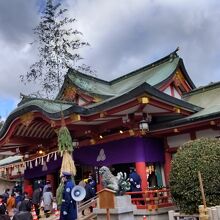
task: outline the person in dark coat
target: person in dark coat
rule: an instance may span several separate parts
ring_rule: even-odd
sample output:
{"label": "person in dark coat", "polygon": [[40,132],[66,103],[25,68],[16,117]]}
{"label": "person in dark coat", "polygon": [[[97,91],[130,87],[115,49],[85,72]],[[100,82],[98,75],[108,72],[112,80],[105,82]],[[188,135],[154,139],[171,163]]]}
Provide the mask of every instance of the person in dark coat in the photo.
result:
{"label": "person in dark coat", "polygon": [[13,192],[11,193],[20,192],[21,195],[22,193],[22,189],[21,185],[17,182],[16,182],[14,187],[12,191]]}
{"label": "person in dark coat", "polygon": [[77,212],[76,201],[72,199],[71,192],[74,186],[74,184],[71,178],[71,174],[68,172],[63,172],[64,183],[64,187],[62,201],[60,215],[60,220],[76,220],[77,218]]}
{"label": "person in dark coat", "polygon": [[96,182],[94,178],[93,177],[92,173],[89,173],[88,179],[92,180],[90,182],[90,184],[95,195],[96,191]]}
{"label": "person in dark coat", "polygon": [[38,217],[39,219],[40,217],[40,205],[42,194],[42,189],[43,188],[39,187],[34,190],[32,198],[32,202],[35,208],[36,214]]}
{"label": "person in dark coat", "polygon": [[6,213],[6,207],[4,201],[4,196],[2,195],[0,195],[0,215],[5,215]]}
{"label": "person in dark coat", "polygon": [[[88,179],[88,181],[86,183],[85,187],[86,195],[83,201],[84,202],[88,201],[89,200],[95,196],[95,193],[93,189],[91,184],[92,180],[93,179]],[[91,206],[89,208],[91,213],[93,211],[93,207]],[[82,213],[83,217],[85,215],[84,212],[86,210],[83,210]]]}
{"label": "person in dark coat", "polygon": [[24,197],[23,202],[22,200],[19,206],[19,211],[27,212],[31,212],[32,204],[28,196],[28,193],[26,192],[24,192]]}
{"label": "person in dark coat", "polygon": [[6,204],[9,197],[9,195],[10,189],[6,189],[2,196],[3,196],[3,202]]}
{"label": "person in dark coat", "polygon": [[158,186],[157,176],[156,175],[154,171],[152,171],[150,175],[149,173],[148,180],[149,187],[150,187],[154,188]]}
{"label": "person in dark coat", "polygon": [[136,192],[141,191],[141,179],[140,177],[136,172],[134,168],[130,168],[129,181],[130,179],[131,188],[131,192]]}
{"label": "person in dark coat", "polygon": [[33,220],[32,214],[29,212],[19,212],[14,215],[12,220]]}
{"label": "person in dark coat", "polygon": [[[133,167],[131,167],[130,170],[129,178],[130,184],[130,191],[133,192],[140,192],[142,190],[141,187],[141,179],[139,175],[138,173],[137,175],[137,173]],[[132,193],[131,198],[142,198],[142,194],[133,194]],[[144,201],[142,200],[140,200],[140,204],[144,205]]]}

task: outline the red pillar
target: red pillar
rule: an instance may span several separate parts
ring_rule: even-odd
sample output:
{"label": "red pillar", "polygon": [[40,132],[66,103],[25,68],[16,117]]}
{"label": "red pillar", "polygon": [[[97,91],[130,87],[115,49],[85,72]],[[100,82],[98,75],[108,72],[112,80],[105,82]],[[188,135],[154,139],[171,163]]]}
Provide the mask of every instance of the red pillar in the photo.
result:
{"label": "red pillar", "polygon": [[25,191],[27,189],[30,184],[31,186],[31,180],[29,179],[24,179],[23,184],[23,191]]}
{"label": "red pillar", "polygon": [[164,169],[164,173],[165,177],[166,185],[169,185],[169,178],[171,167],[172,154],[166,150],[165,153],[165,160]]}
{"label": "red pillar", "polygon": [[24,179],[23,184],[24,187],[31,184],[31,180],[29,179]]}
{"label": "red pillar", "polygon": [[142,189],[143,191],[147,189],[147,182],[146,167],[146,163],[144,162],[136,162],[135,164],[136,168],[136,172],[140,175],[142,182]]}
{"label": "red pillar", "polygon": [[23,187],[24,192],[28,193],[28,195],[31,199],[33,192],[33,187],[31,182],[32,181],[28,179],[24,179],[23,186]]}
{"label": "red pillar", "polygon": [[56,190],[55,181],[54,174],[47,174],[46,179],[47,180],[49,180],[51,185],[53,194],[55,195]]}

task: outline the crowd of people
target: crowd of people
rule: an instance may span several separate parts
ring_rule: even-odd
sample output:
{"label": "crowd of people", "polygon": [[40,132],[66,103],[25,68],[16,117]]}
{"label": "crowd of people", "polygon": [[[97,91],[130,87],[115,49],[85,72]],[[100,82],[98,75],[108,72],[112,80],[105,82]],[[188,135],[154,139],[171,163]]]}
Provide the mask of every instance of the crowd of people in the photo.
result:
{"label": "crowd of people", "polygon": [[[43,210],[46,218],[50,216],[51,212],[53,208],[57,209],[52,205],[56,204],[52,192],[51,182],[48,179],[44,185],[40,180],[35,187],[34,192],[31,187],[27,187],[23,193],[21,187],[17,182],[12,190],[6,189],[0,197],[0,215],[9,215],[7,216],[12,217],[22,212],[26,212],[31,215],[32,208],[34,207],[38,219],[41,218],[41,210]],[[68,217],[70,214],[72,220],[77,215],[76,210],[76,203],[73,199],[71,195],[71,191],[75,184],[71,179],[71,175],[65,172],[61,178],[64,184],[64,189],[62,195],[62,201],[59,208],[60,210],[61,220],[69,219]],[[85,197],[82,202],[87,202],[96,196],[96,182],[91,173],[88,173],[79,183],[79,185],[85,188],[86,193]],[[130,192],[137,192],[141,191],[141,178],[137,173],[134,168],[130,168],[129,178],[130,184]],[[154,171],[148,176],[149,187],[153,187],[157,186],[157,179]],[[141,197],[141,194],[133,194],[132,197],[134,198]],[[69,213],[70,208],[66,208],[70,206],[75,206],[72,207],[73,213]],[[92,212],[94,207],[90,206],[88,211]],[[85,210],[83,210],[81,215],[85,215]]]}
{"label": "crowd of people", "polygon": [[11,218],[16,219],[16,215],[26,212],[30,217],[33,206],[35,207],[36,214],[40,219],[40,209],[43,209],[46,217],[49,217],[51,212],[54,199],[53,197],[51,185],[49,179],[44,186],[41,182],[38,182],[36,189],[34,191],[30,190],[29,190],[22,192],[22,188],[17,182],[11,191],[10,189],[6,189],[4,193],[0,196],[0,215],[7,215]]}

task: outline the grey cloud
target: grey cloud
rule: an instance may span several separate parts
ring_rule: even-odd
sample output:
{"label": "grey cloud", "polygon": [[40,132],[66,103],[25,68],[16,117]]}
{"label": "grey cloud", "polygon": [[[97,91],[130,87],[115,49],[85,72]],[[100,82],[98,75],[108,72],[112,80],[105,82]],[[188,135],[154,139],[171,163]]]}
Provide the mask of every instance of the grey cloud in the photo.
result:
{"label": "grey cloud", "polygon": [[[145,65],[167,54],[173,50],[178,46],[181,48],[180,53],[185,62],[190,75],[197,85],[209,83],[210,78],[206,72],[215,72],[217,59],[216,56],[220,46],[218,40],[220,27],[218,22],[220,18],[219,10],[220,6],[217,1],[178,1],[178,3],[173,1],[128,1],[126,5],[124,1],[100,1],[78,1],[78,4],[72,4],[71,8],[73,12],[79,20],[79,24],[88,40],[92,44],[92,49],[88,49],[84,54],[86,59],[90,65],[94,65],[98,72],[98,76],[109,79],[128,72]],[[83,8],[83,10],[78,9]]]}
{"label": "grey cloud", "polygon": [[17,47],[22,46],[23,42],[31,40],[33,32],[32,30],[35,26],[36,25],[38,20],[37,12],[37,5],[36,0],[6,0],[8,1],[1,0],[0,3],[0,35],[3,40],[7,43]]}
{"label": "grey cloud", "polygon": [[[82,50],[82,54],[84,58],[83,62],[90,65],[93,69],[97,70],[97,76],[108,80],[112,79],[148,64],[166,55],[180,46],[179,54],[184,60],[187,70],[194,82],[198,85],[207,84],[211,81],[219,81],[219,56],[220,46],[218,38],[220,34],[220,3],[216,0],[198,0],[194,1],[188,0],[177,1],[167,0],[113,0],[109,1],[97,0],[65,0],[64,4],[68,7],[70,16],[77,19],[76,27],[84,34],[84,39],[89,42],[92,46]],[[2,0],[0,3],[0,64],[0,94],[5,97],[9,96],[18,98],[21,91],[27,94],[32,92],[33,84],[26,87],[19,82],[19,75],[26,72],[31,64],[37,59],[37,53],[29,44],[33,39],[33,35],[32,28],[35,27],[39,20],[39,0]]]}

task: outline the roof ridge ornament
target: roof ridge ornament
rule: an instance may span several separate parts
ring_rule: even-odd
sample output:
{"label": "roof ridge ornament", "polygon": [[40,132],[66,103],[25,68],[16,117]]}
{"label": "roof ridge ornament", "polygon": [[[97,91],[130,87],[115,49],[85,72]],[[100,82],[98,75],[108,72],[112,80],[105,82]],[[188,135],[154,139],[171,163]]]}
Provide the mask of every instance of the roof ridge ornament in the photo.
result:
{"label": "roof ridge ornament", "polygon": [[179,47],[177,47],[176,50],[169,54],[171,55],[169,55],[170,59],[169,62],[171,62],[177,57],[178,57],[177,51],[179,51]]}

